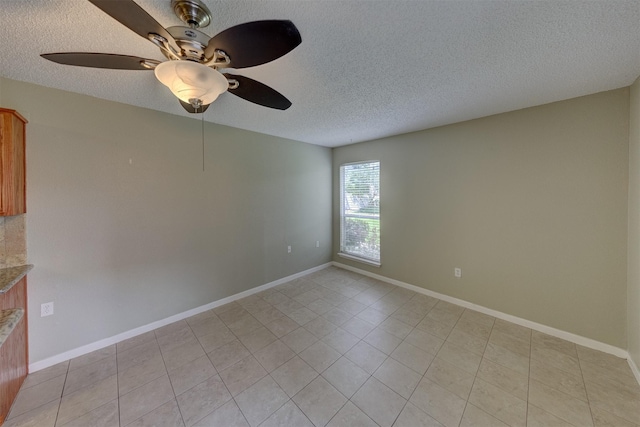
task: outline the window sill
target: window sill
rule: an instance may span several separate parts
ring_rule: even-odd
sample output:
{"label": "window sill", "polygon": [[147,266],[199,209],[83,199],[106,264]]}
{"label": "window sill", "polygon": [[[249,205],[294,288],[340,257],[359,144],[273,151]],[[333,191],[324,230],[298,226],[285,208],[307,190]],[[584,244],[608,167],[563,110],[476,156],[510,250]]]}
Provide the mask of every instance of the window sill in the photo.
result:
{"label": "window sill", "polygon": [[344,258],[355,261],[370,265],[378,268],[381,267],[381,263],[367,259],[348,254],[340,252],[338,252],[337,255]]}

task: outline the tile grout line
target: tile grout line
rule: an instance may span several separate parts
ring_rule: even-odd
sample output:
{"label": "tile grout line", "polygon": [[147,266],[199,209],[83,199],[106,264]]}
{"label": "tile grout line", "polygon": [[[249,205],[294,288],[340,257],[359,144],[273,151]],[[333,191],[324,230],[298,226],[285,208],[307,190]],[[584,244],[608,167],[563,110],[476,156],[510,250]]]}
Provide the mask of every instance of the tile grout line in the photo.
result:
{"label": "tile grout line", "polygon": [[[163,363],[166,372],[174,395],[174,399],[184,426],[186,426],[185,418],[182,409],[179,404],[173,383],[169,374],[169,372],[164,359],[164,355],[158,341],[158,345],[161,356]],[[191,325],[187,322],[186,322],[188,326],[192,333]],[[156,342],[158,338],[154,331]],[[205,354],[206,356],[206,351]],[[119,426],[122,427],[124,426]]]}
{"label": "tile grout line", "polygon": [[[154,329],[154,338],[158,347],[163,364],[165,372],[171,386],[175,401],[183,423],[183,425],[186,425],[182,411],[178,402],[174,387],[170,377],[169,372],[164,359],[164,355],[158,341],[158,337]],[[154,409],[145,414],[138,418],[139,419],[148,414],[156,410],[158,408],[154,408]],[[187,321],[187,325],[190,327]],[[119,427],[125,427],[124,425]],[[166,403],[166,402],[162,404],[164,405]],[[131,421],[133,422],[137,420]]]}
{"label": "tile grout line", "polygon": [[[341,354],[341,356],[328,367],[322,372],[319,372],[318,374],[309,384],[314,381],[319,377],[323,377],[321,378],[332,386],[330,387],[332,387],[346,399],[346,401],[327,422],[325,425],[328,425],[347,404],[348,403],[350,402],[359,409],[362,410],[353,402],[351,402],[351,398],[350,398],[346,396],[339,390],[329,381],[322,375],[322,373],[329,369],[332,366],[339,360],[341,359],[339,358],[346,357],[348,361],[350,359],[344,355],[346,355],[346,351],[345,354]],[[371,374],[369,374],[369,376],[358,389],[353,393],[351,397],[355,396],[355,395],[373,375]],[[352,345],[352,349],[354,347],[359,343],[364,341],[364,339],[362,338],[353,346]],[[305,413],[305,415],[313,425],[314,424],[308,417]],[[317,341],[318,342],[322,341],[322,338]],[[356,317],[355,315],[350,318],[354,318]],[[304,413],[300,407],[299,409]],[[324,287],[324,286],[320,284],[319,285],[323,287]],[[334,309],[336,307],[338,307],[334,305]],[[366,416],[368,417],[369,416],[365,413]],[[304,326],[300,326],[303,328],[304,328]],[[312,367],[312,369],[314,369],[315,370],[316,369]],[[293,402],[293,397],[291,399]],[[302,391],[301,389],[298,393],[301,391]],[[354,363],[355,365],[355,362],[351,362]],[[330,346],[329,346],[329,347],[333,348]],[[349,351],[348,349],[347,353]],[[303,359],[302,359],[303,361],[305,360]],[[366,306],[369,307],[371,306]],[[338,328],[340,327],[339,325]],[[294,403],[295,405],[295,400]],[[327,288],[325,287],[327,289],[329,288]]]}
{"label": "tile grout line", "polygon": [[[402,413],[410,402],[411,397],[412,397],[422,381],[424,379],[429,368],[435,359],[436,355],[434,355],[434,356],[429,363],[421,377],[418,383],[409,396],[410,397],[406,399],[406,402],[402,409],[398,414],[395,420],[394,419],[394,424],[395,424]],[[429,309],[418,323],[412,329],[403,340],[401,344],[405,342],[405,340],[413,331],[417,329],[417,325],[425,319],[429,313],[434,308],[437,303],[436,303]],[[400,363],[404,366],[406,366],[401,362],[397,362]],[[426,415],[430,416],[429,414]],[[399,307],[398,310],[400,309]]]}
{"label": "tile grout line", "polygon": [[[470,396],[477,377],[477,370],[479,369],[479,365],[475,372],[473,381],[467,397],[465,401],[464,407],[462,411],[460,420],[457,425],[460,426],[468,405]],[[443,344],[438,351],[438,354],[441,350],[445,343],[446,344],[449,337],[462,318],[462,316],[467,309],[465,308],[462,313],[458,318],[456,322],[447,335],[447,338],[445,339]],[[484,350],[482,357],[481,355],[480,364],[484,355]],[[437,357],[437,353],[436,355],[433,360]],[[493,330],[493,324],[492,327]],[[485,347],[486,350],[486,344]],[[488,344],[488,339],[487,342]],[[425,374],[426,376],[426,371]]]}
{"label": "tile grout line", "polygon": [[[372,420],[370,416],[364,412],[361,408],[359,408],[357,404],[350,399],[358,393],[358,392],[364,385],[368,381],[373,377],[373,374],[369,374],[369,375],[365,381],[363,381],[363,382],[357,390],[353,393],[351,397],[344,396],[341,391],[336,389],[334,385],[329,382],[322,374],[322,373],[326,371],[332,366],[339,360],[343,357],[345,357],[345,358],[353,363],[356,363],[352,361],[346,356],[346,354],[349,350],[343,354],[341,353],[340,352],[341,356],[335,361],[331,364],[331,365],[321,372],[315,371],[319,373],[318,374],[311,382],[315,381],[318,377],[322,377],[323,380],[328,382],[331,387],[332,387],[346,399],[346,401],[327,422],[325,425],[329,424],[337,415],[347,404],[348,403],[350,403],[360,410],[370,419],[377,425],[377,423],[373,420]],[[366,341],[364,341],[364,337],[362,338],[357,337],[359,338],[359,341],[356,343],[351,348],[355,347],[357,345],[361,342],[365,342],[366,344]],[[324,288],[334,292],[336,292],[328,288],[321,284],[317,283],[318,285],[323,287]],[[308,417],[301,408],[298,407],[305,416],[307,416],[307,420],[308,418]],[[350,319],[356,318],[357,317],[357,313],[356,315],[352,315]],[[362,304],[365,305],[367,308],[371,308],[371,303],[370,305]],[[290,398],[291,401],[298,406],[293,399],[294,398]],[[316,342],[324,342],[321,340],[325,337],[321,338]],[[337,305],[331,304],[335,308],[339,307]],[[348,300],[353,300],[353,297],[350,298],[348,297],[347,296]],[[305,329],[303,324],[302,326],[299,326],[306,330],[306,327]],[[338,327],[336,328],[342,328],[338,325],[334,325]],[[384,360],[386,361],[390,356],[386,356],[388,357]],[[330,323],[333,323],[328,320],[326,320]],[[366,309],[366,308],[362,310],[361,311],[367,310]],[[321,315],[319,315],[319,316],[325,318]],[[368,334],[368,333],[365,336],[365,338]],[[364,321],[365,320],[361,319],[359,320],[363,320]],[[313,424],[313,422],[309,421]],[[369,334],[371,332],[370,330]],[[312,368],[313,369],[315,370],[316,369]],[[377,299],[376,302],[378,301]],[[387,318],[389,317],[388,315]]]}
{"label": "tile grout line", "polygon": [[[281,366],[282,366],[292,359],[293,358],[291,358],[270,372],[267,373],[267,377],[268,375],[274,383],[283,391],[286,396],[287,396],[288,400],[283,403],[280,407],[267,416],[263,421],[261,421],[259,425],[262,424],[277,412],[289,402],[292,402],[297,408],[297,406],[291,397],[285,392],[277,381],[271,375],[272,372],[276,370]],[[303,414],[302,410],[300,410]],[[306,413],[305,416],[306,418]]]}
{"label": "tile grout line", "polygon": [[[240,412],[247,423],[249,426],[250,424],[247,418],[242,409],[236,400],[236,396],[232,395],[222,377],[220,377],[222,382],[234,403]],[[254,352],[252,352],[244,345],[240,339],[240,338],[234,331],[230,329],[228,325],[214,313],[214,314],[230,332],[241,345],[249,351],[251,357],[255,357]],[[238,396],[250,388],[258,382],[267,377],[268,375],[280,388],[280,386],[274,378],[272,377],[270,372],[267,372],[267,374],[255,383],[248,387],[244,390],[242,392],[238,393]],[[265,421],[270,417],[276,412],[281,409],[284,405],[290,401],[294,401],[287,394],[288,400],[285,402],[268,416],[267,417],[266,419],[261,421],[262,424]],[[261,324],[261,326],[266,328],[266,325],[264,324],[259,320],[250,312],[241,304],[239,304],[243,310],[247,311],[252,318],[253,318]],[[214,412],[219,409],[225,405],[221,405],[221,406],[215,409],[210,413],[205,416],[201,419],[197,421],[200,421],[210,415]],[[259,365],[266,371],[266,370],[262,364],[256,359],[257,360]],[[216,369],[217,375],[221,375],[220,374],[214,365],[214,369]],[[229,366],[222,370],[224,371],[234,365]],[[207,354],[205,350],[205,354],[209,359],[208,352]],[[247,356],[244,358],[240,360],[243,360],[250,356]],[[281,339],[277,337],[276,341],[280,340]],[[261,349],[257,350],[256,351],[256,352],[262,350],[262,348]],[[268,344],[267,346],[263,347],[264,348],[271,344]],[[271,307],[276,307],[272,305],[271,305]],[[211,361],[212,365],[214,364]],[[267,330],[269,330],[268,327]],[[204,347],[203,350],[204,352]],[[227,403],[226,401],[225,404]]]}
{"label": "tile grout line", "polygon": [[69,372],[71,363],[70,364],[70,360],[67,365],[67,369],[65,373],[65,380],[63,383],[62,389],[61,391],[60,398],[56,414],[55,420],[53,425],[56,426],[59,416],[60,411],[62,404],[62,400],[64,392],[64,387],[65,387]]}
{"label": "tile grout line", "polygon": [[[229,390],[226,384],[213,364],[209,358],[208,353],[204,349],[198,337],[193,330],[191,325],[185,318],[185,322],[186,322],[192,334],[193,334],[204,353],[207,358],[216,371],[216,375],[220,377],[220,380],[225,388],[231,399],[227,401],[199,419],[194,422],[197,423],[201,421],[205,418],[212,414],[223,406],[227,404],[228,402],[233,401],[245,420],[249,424],[247,419],[245,415],[240,407],[234,397]],[[187,424],[179,404],[177,400],[177,395],[175,394],[175,390],[171,381],[171,378],[169,377],[170,382],[174,391],[174,396],[184,424],[186,426]],[[226,324],[213,312],[211,313],[217,318],[226,326]],[[207,378],[199,383],[193,386],[192,388],[208,380]],[[235,336],[235,334],[229,329],[231,333]],[[240,340],[236,335],[236,339]],[[168,375],[168,369],[167,372]]]}
{"label": "tile grout line", "polygon": [[[406,407],[410,402],[410,400],[413,396],[415,392],[418,388],[423,379],[425,379],[426,374],[431,365],[435,359],[437,355],[437,352],[436,352],[426,368],[424,374],[422,374],[420,379],[418,383],[409,396],[409,398],[407,398],[405,403],[403,407],[396,417],[394,421],[394,425]],[[428,311],[427,311],[420,321],[415,325],[417,326],[413,326],[411,332],[410,331],[402,341],[401,344],[404,343],[406,338],[415,330],[419,330],[417,327],[418,324],[424,320],[437,304],[436,302]],[[424,413],[428,415],[428,416],[435,420],[430,414]],[[446,337],[448,337],[451,332],[450,330]],[[406,366],[401,362],[398,361],[401,365]],[[397,311],[403,306],[401,306],[395,311]],[[406,368],[410,369],[414,372],[411,368],[408,367]],[[405,304],[409,302],[410,300],[405,303]],[[389,316],[390,317],[391,317],[393,313]],[[412,344],[408,343],[406,343],[410,345]],[[440,349],[438,349],[439,353]],[[400,321],[403,323],[405,322]],[[391,358],[394,360],[396,359]],[[439,421],[436,420],[438,423]],[[426,330],[425,333],[427,333]],[[391,357],[391,355],[388,356]],[[457,320],[456,323],[457,325]]]}
{"label": "tile grout line", "polygon": [[577,350],[577,346],[576,348],[576,352],[578,363],[585,392],[585,394],[591,417],[592,423],[594,426],[596,425],[590,400],[588,391],[587,390],[586,381],[584,377],[580,355],[580,354]]}

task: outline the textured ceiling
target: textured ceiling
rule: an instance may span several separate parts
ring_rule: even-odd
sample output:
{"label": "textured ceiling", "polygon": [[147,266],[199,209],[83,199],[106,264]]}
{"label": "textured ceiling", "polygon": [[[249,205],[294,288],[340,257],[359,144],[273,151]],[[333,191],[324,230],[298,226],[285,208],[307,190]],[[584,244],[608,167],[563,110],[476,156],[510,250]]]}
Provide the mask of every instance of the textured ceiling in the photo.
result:
{"label": "textured ceiling", "polygon": [[[325,146],[337,146],[404,133],[627,86],[640,75],[640,0],[550,1],[490,1],[486,0],[434,1],[368,0],[289,0],[222,1],[204,0],[213,14],[211,25],[202,31],[212,35],[239,23],[264,19],[292,19],[302,35],[302,44],[289,54],[269,64],[237,71],[277,89],[294,103],[287,111],[270,110],[225,93],[204,113],[207,121]],[[164,60],[158,49],[84,0],[0,0],[0,76],[180,115],[187,115],[170,92],[156,80],[152,72],[103,70],[57,65],[38,57],[42,53],[72,51],[117,53]],[[170,9],[170,0],[135,0],[163,26],[182,25]]]}

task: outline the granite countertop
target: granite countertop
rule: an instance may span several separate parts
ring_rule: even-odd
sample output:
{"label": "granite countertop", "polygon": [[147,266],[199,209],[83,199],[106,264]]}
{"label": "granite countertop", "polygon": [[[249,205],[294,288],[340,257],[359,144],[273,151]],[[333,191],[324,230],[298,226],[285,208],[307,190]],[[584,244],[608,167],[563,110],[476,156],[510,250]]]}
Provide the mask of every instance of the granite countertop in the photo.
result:
{"label": "granite countertop", "polygon": [[0,346],[2,346],[13,330],[19,322],[23,316],[24,312],[23,308],[16,308],[14,309],[0,310]]}
{"label": "granite countertop", "polygon": [[4,268],[0,269],[0,294],[3,294],[7,292],[27,274],[34,266],[30,264],[20,266]]}

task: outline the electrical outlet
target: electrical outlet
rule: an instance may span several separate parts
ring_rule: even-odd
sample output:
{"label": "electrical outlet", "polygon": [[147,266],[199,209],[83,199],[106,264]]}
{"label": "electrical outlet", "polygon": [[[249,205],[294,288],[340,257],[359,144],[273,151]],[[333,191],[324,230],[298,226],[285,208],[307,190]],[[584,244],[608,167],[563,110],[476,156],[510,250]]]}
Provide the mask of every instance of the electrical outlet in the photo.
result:
{"label": "electrical outlet", "polygon": [[319,248],[320,246],[320,242],[318,241],[316,241],[316,248]]}
{"label": "electrical outlet", "polygon": [[454,275],[456,278],[460,278],[462,275],[462,269],[460,268],[454,268]]}
{"label": "electrical outlet", "polygon": [[41,304],[41,317],[44,317],[49,316],[54,314],[54,303],[52,302],[47,302],[49,303],[45,303]]}
{"label": "electrical outlet", "polygon": [[289,246],[287,248],[288,253],[291,253],[292,252],[292,248],[293,247]]}

